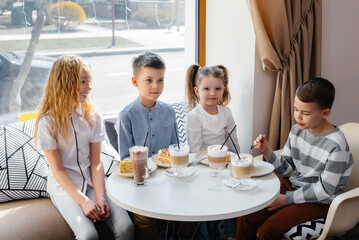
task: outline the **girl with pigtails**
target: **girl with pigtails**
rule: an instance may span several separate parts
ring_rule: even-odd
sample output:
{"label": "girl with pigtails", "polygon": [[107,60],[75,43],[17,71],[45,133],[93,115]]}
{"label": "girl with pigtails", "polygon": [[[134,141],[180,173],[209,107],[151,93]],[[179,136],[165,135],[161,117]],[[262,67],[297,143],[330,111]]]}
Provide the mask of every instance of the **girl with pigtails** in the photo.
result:
{"label": "girl with pigtails", "polygon": [[[186,78],[186,89],[189,107],[192,109],[187,118],[187,131],[190,150],[193,153],[206,150],[208,146],[222,144],[235,125],[235,123],[230,109],[226,107],[230,100],[230,93],[228,87],[228,69],[222,65],[201,67],[198,65],[191,65],[187,71]],[[240,151],[236,131],[234,131],[231,136],[238,151]],[[233,145],[232,141],[227,141],[226,144],[230,152],[235,152],[235,148]]]}
{"label": "girl with pigtails", "polygon": [[[228,69],[222,65],[201,67],[198,65],[191,65],[187,71],[186,78],[186,89],[189,107],[192,109],[188,115],[187,120],[187,133],[190,150],[193,153],[207,150],[207,147],[211,145],[218,145],[223,143],[231,130],[235,127],[235,122],[230,109],[226,107],[230,100],[230,93],[228,87]],[[224,220],[224,228],[228,237],[234,237],[236,228],[237,218]],[[205,236],[205,240],[210,238],[208,227],[211,228],[209,222],[202,222],[200,225],[201,234]],[[238,150],[240,152],[236,130],[231,133],[232,139]],[[235,152],[235,148],[232,141],[227,141],[226,145],[231,152]]]}

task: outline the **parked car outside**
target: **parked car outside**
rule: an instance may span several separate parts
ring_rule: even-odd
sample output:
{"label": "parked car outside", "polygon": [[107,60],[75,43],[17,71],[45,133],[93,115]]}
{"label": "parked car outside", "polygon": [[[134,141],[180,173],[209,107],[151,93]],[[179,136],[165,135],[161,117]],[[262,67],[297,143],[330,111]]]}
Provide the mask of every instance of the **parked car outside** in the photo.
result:
{"label": "parked car outside", "polygon": [[[21,112],[30,112],[37,111],[42,98],[47,81],[49,72],[55,59],[51,57],[37,56],[35,55],[32,60],[31,67],[21,91]],[[6,123],[10,122],[7,120],[9,113],[9,95],[13,82],[17,77],[25,54],[17,54],[13,52],[7,51],[0,48],[0,119],[0,124]]]}

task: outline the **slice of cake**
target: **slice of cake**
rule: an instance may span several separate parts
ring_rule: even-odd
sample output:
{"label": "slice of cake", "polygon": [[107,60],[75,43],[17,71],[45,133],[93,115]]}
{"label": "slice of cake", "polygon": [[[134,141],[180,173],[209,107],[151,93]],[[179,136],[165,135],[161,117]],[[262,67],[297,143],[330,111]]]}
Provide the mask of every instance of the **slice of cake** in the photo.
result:
{"label": "slice of cake", "polygon": [[117,164],[119,164],[120,172],[123,173],[132,173],[133,171],[131,160],[128,158],[127,158],[123,160],[119,163]]}
{"label": "slice of cake", "polygon": [[228,162],[226,163],[231,162],[231,156],[230,152],[228,152],[226,158],[226,162]]}
{"label": "slice of cake", "polygon": [[158,152],[158,160],[163,163],[170,164],[171,164],[169,159],[170,155],[169,150],[167,149],[160,149]]}

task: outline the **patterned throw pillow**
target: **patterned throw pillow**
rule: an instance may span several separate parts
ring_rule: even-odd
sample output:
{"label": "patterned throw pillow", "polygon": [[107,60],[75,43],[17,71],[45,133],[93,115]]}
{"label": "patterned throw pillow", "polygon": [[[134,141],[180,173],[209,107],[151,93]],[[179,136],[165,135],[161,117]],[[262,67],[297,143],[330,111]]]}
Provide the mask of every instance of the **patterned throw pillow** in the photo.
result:
{"label": "patterned throw pillow", "polygon": [[293,227],[287,232],[283,235],[285,239],[294,240],[307,240],[316,239],[319,237],[323,230],[325,222],[324,218],[306,222]]}
{"label": "patterned throw pillow", "polygon": [[[28,121],[0,126],[0,202],[5,202],[20,199],[24,199],[44,197],[50,197],[46,191],[47,177],[49,166],[46,158],[42,151],[38,151],[35,147],[34,138],[33,139],[36,120],[30,120]],[[112,145],[103,140],[102,144],[101,157],[103,161],[105,174],[106,177],[111,174],[111,168],[113,163],[113,159],[120,159],[119,155]]]}
{"label": "patterned throw pillow", "polygon": [[48,197],[48,193],[46,192],[46,188],[48,165],[46,158],[43,154],[35,149],[34,139],[33,141],[35,120],[31,120],[29,121],[5,125],[0,127],[0,202],[5,202],[18,199]]}
{"label": "patterned throw pillow", "polygon": [[178,137],[180,142],[183,143],[187,142],[186,129],[186,125],[188,110],[188,104],[184,102],[179,102],[181,103],[177,103],[171,104],[172,108],[175,110],[176,116],[176,120],[178,127]]}

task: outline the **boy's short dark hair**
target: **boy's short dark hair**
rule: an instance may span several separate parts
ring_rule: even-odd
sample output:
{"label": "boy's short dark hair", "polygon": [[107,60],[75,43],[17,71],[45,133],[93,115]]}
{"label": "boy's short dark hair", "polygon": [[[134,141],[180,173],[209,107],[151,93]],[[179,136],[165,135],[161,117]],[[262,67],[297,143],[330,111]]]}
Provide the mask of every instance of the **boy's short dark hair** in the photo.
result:
{"label": "boy's short dark hair", "polygon": [[141,54],[133,59],[132,66],[133,70],[133,74],[136,75],[136,74],[141,67],[146,67],[158,69],[162,69],[166,68],[164,60],[158,54],[150,52],[146,52],[142,54]]}
{"label": "boy's short dark hair", "polygon": [[318,105],[320,109],[331,109],[334,101],[335,95],[335,88],[333,84],[329,81],[327,79],[321,78],[314,78],[304,83],[300,86],[298,88],[296,92],[296,95],[300,101],[305,102],[316,102]]}

